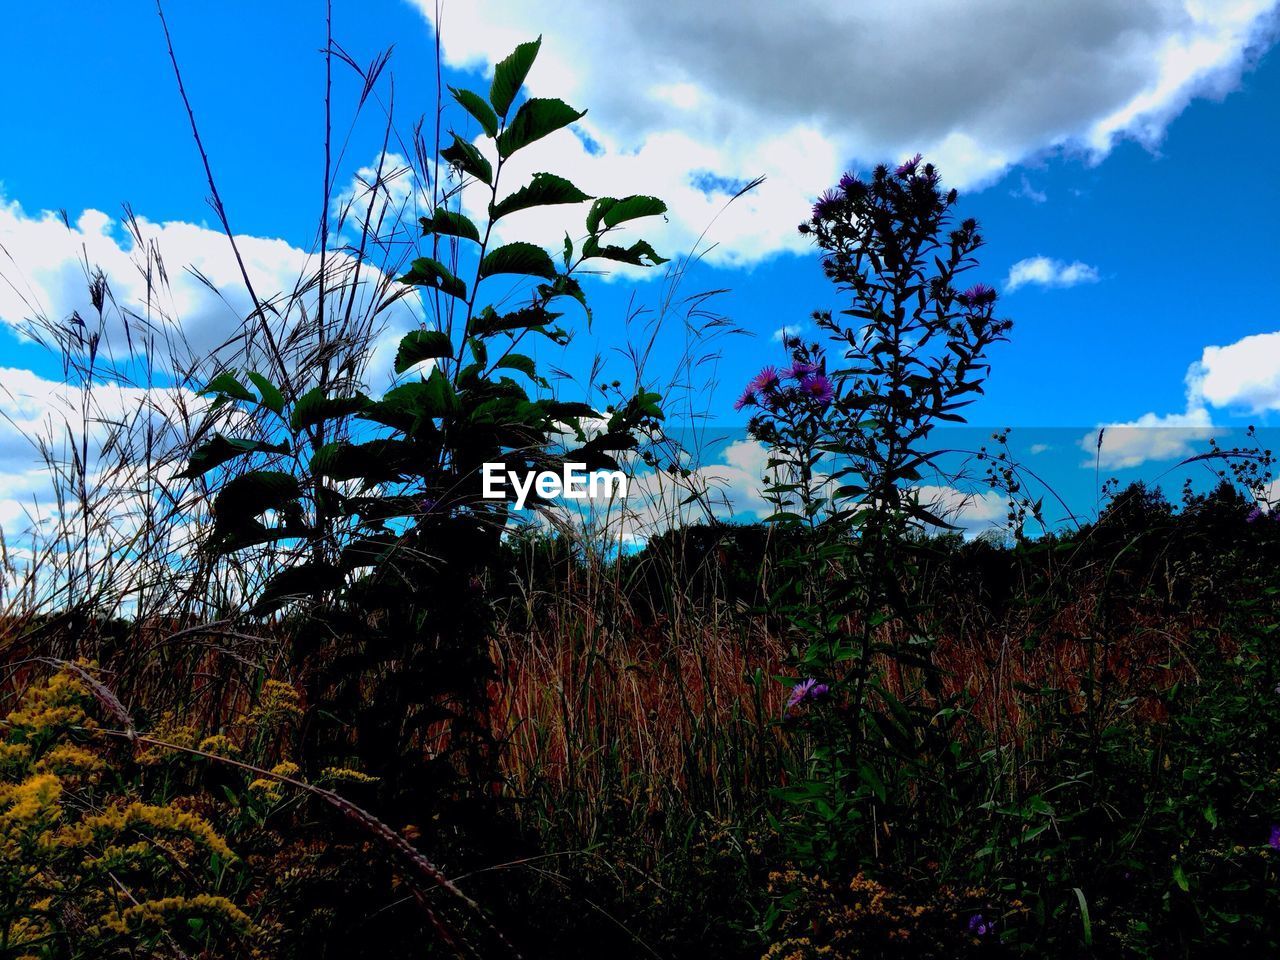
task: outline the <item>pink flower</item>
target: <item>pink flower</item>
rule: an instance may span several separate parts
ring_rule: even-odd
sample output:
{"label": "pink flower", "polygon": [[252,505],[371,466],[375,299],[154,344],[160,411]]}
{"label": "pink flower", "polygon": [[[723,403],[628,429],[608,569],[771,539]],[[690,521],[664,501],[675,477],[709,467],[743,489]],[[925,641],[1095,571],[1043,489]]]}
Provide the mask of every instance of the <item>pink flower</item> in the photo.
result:
{"label": "pink flower", "polygon": [[829,694],[829,686],[813,678],[808,678],[795,685],[792,689],[786,705],[788,710],[794,709],[804,703],[816,701]]}
{"label": "pink flower", "polygon": [[796,361],[786,370],[784,375],[788,377],[799,381],[807,378],[816,373],[818,369],[816,365],[800,361]]}
{"label": "pink flower", "polygon": [[759,393],[769,393],[776,389],[780,382],[780,374],[774,366],[765,366],[748,386],[747,390]]}
{"label": "pink flower", "polygon": [[801,380],[800,389],[803,393],[823,404],[829,404],[834,396],[834,391],[831,383],[827,377],[820,373],[815,373]]}
{"label": "pink flower", "polygon": [[984,306],[994,302],[996,298],[996,291],[991,287],[985,284],[980,283],[956,295],[961,304],[967,307]]}
{"label": "pink flower", "polygon": [[913,175],[922,159],[922,155],[919,153],[896,168],[895,174],[900,177],[907,177]]}
{"label": "pink flower", "polygon": [[753,406],[757,404],[757,397],[755,391],[750,387],[747,389],[734,404],[735,411],[740,411],[749,406]]}

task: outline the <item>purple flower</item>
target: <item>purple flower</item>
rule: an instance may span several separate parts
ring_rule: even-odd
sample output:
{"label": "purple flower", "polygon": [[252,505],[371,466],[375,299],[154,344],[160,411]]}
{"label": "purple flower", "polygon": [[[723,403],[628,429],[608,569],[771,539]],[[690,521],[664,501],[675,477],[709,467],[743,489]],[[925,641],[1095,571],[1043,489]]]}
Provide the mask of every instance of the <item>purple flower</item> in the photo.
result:
{"label": "purple flower", "polygon": [[996,291],[991,287],[985,284],[980,283],[956,295],[961,304],[967,307],[984,306],[994,302],[996,298]]}
{"label": "purple flower", "polygon": [[907,177],[915,174],[917,167],[922,159],[922,155],[918,152],[916,155],[897,167],[895,172],[898,177]]}
{"label": "purple flower", "polygon": [[793,709],[805,703],[816,701],[829,694],[829,686],[813,678],[808,678],[795,685],[792,689],[787,702],[787,709]]}
{"label": "purple flower", "polygon": [[994,924],[987,921],[981,913],[976,913],[969,918],[967,926],[968,931],[978,937],[984,936],[992,931]]}
{"label": "purple flower", "polygon": [[1254,523],[1263,518],[1264,514],[1262,510],[1257,506],[1250,509],[1245,518],[1246,522],[1250,523]]}
{"label": "purple flower", "polygon": [[816,365],[800,361],[796,361],[786,370],[784,375],[790,378],[801,381],[811,376],[817,372],[818,368]]}
{"label": "purple flower", "polygon": [[827,377],[820,373],[815,373],[801,380],[799,385],[801,392],[825,405],[830,403],[834,396],[834,391],[831,383]]}
{"label": "purple flower", "polygon": [[753,389],[749,386],[748,388],[734,404],[735,411],[741,411],[746,407],[756,405],[757,401],[757,396]]}
{"label": "purple flower", "polygon": [[841,195],[831,190],[826,190],[813,205],[812,216],[814,220],[821,220],[832,216],[837,212],[842,201]]}
{"label": "purple flower", "polygon": [[839,188],[847,194],[863,186],[861,181],[854,173],[846,172],[841,177],[839,181]]}
{"label": "purple flower", "polygon": [[775,390],[780,382],[780,375],[776,368],[770,365],[763,368],[751,382],[747,389],[754,392],[767,394]]}
{"label": "purple flower", "polygon": [[1273,849],[1280,850],[1280,825],[1272,825],[1270,831],[1269,844]]}

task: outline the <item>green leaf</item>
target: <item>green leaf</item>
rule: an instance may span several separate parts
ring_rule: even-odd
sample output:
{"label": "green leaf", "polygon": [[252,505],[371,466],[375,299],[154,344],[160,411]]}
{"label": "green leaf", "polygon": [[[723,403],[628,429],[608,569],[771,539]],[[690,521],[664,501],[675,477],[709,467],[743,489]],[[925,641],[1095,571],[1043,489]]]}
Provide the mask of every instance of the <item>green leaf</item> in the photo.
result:
{"label": "green leaf", "polygon": [[473,330],[477,335],[485,336],[504,331],[542,327],[561,316],[561,313],[548,311],[543,307],[534,305],[510,313],[498,315],[490,306],[473,320]]}
{"label": "green leaf", "polygon": [[530,98],[523,103],[510,123],[497,138],[499,156],[505,159],[524,147],[550,134],[571,124],[585,115],[585,111],[579,111],[558,99],[550,98]]}
{"label": "green leaf", "polygon": [[450,86],[448,89],[454,98],[470,115],[476,119],[489,137],[496,136],[499,123],[498,118],[491,107],[482,97],[470,90],[457,88]]}
{"label": "green leaf", "polygon": [[200,393],[207,394],[221,394],[233,399],[254,402],[258,400],[231,372],[224,372],[214,377]]}
{"label": "green leaf", "polygon": [[197,477],[237,457],[254,452],[262,452],[287,454],[290,448],[287,442],[272,444],[264,441],[234,438],[228,438],[221,434],[215,434],[213,438],[202,444],[192,452],[187,468],[176,476],[188,479]]}
{"label": "green leaf", "polygon": [[451,165],[487,185],[491,185],[493,173],[489,160],[471,143],[454,133],[452,145],[442,150],[440,155]]}
{"label": "green leaf", "polygon": [[669,262],[669,258],[660,257],[648,242],[640,240],[625,248],[617,245],[601,246],[596,237],[592,236],[585,241],[583,247],[583,257],[589,259],[594,258],[610,260],[640,266],[650,265],[654,266]]}
{"label": "green leaf", "polygon": [[258,389],[261,405],[278,414],[282,413],[285,401],[281,391],[262,375],[255,372],[249,372],[245,375],[254,385]]}
{"label": "green leaf", "polygon": [[665,203],[656,197],[640,195],[633,195],[617,201],[603,211],[602,220],[605,228],[612,228],[623,222],[643,217],[665,214],[668,208]]}
{"label": "green leaf", "polygon": [[441,207],[437,207],[432,217],[420,217],[420,222],[424,236],[433,235],[454,236],[480,243],[480,237],[478,229],[472,221],[463,214]]}
{"label": "green leaf", "polygon": [[556,277],[553,283],[548,285],[539,285],[537,294],[545,300],[549,300],[559,297],[569,297],[578,301],[586,312],[589,328],[592,320],[592,312],[587,302],[586,296],[576,278],[564,274]]}
{"label": "green leaf", "polygon": [[342,442],[327,444],[316,452],[312,465],[315,474],[341,481],[357,479],[364,479],[366,487],[379,483],[397,482],[403,479],[402,469],[408,460],[409,448],[405,441],[393,439],[379,439],[357,444]]}
{"label": "green leaf", "polygon": [[592,198],[565,179],[548,173],[535,173],[530,183],[490,207],[490,217],[495,220],[514,212],[536,206],[583,202]]}
{"label": "green leaf", "polygon": [[509,274],[530,275],[553,281],[558,277],[551,257],[541,248],[528,242],[514,242],[497,248],[486,255],[479,266],[478,279],[482,279],[499,274]]}
{"label": "green leaf", "polygon": [[411,367],[425,360],[452,356],[453,350],[452,343],[445,332],[428,330],[418,330],[411,332],[401,339],[396,355],[394,367],[397,374],[403,373]]}
{"label": "green leaf", "polygon": [[495,66],[494,77],[491,83],[489,101],[499,116],[505,117],[527,76],[540,48],[541,36],[536,40],[518,45],[512,53]]}
{"label": "green leaf", "polygon": [[523,373],[531,379],[538,380],[535,362],[528,356],[517,354],[509,354],[494,364],[494,369],[513,369]]}
{"label": "green leaf", "polygon": [[299,599],[341,587],[343,581],[341,571],[327,563],[306,562],[283,570],[273,576],[264,587],[252,610],[255,615],[263,615],[278,609],[292,599]]}
{"label": "green leaf", "polygon": [[213,510],[220,524],[240,518],[247,518],[259,515],[270,509],[279,508],[298,498],[301,492],[297,480],[289,474],[278,471],[253,471],[231,480],[224,486],[215,499]]}
{"label": "green leaf", "polygon": [[328,420],[346,417],[359,412],[366,408],[370,402],[369,398],[362,394],[346,397],[327,397],[321,389],[317,387],[310,390],[296,401],[291,412],[290,424],[295,431],[300,431],[316,425]]}
{"label": "green leaf", "polygon": [[464,282],[458,278],[440,262],[431,258],[418,258],[412,262],[410,271],[399,278],[399,282],[417,286],[424,286],[438,289],[442,292],[462,300],[466,300],[466,287]]}

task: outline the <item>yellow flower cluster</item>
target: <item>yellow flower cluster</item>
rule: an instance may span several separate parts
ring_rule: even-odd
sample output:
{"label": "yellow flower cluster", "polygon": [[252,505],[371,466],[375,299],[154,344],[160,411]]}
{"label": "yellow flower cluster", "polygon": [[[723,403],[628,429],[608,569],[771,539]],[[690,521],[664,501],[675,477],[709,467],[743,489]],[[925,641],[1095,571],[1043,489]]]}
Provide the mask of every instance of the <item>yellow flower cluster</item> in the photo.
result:
{"label": "yellow flower cluster", "polygon": [[[202,953],[209,943],[230,944],[232,937],[250,938],[260,933],[250,917],[230,899],[207,892],[225,866],[237,862],[232,849],[207,819],[173,803],[148,803],[136,796],[108,794],[102,790],[111,755],[90,713],[95,701],[74,670],[66,670],[30,687],[19,705],[0,724],[0,881],[9,903],[0,921],[0,938],[6,956],[43,956],[41,945],[53,938],[73,941],[77,956],[137,955],[161,933],[170,938],[195,938],[191,953]],[[237,956],[254,956],[259,948],[248,940]]]}

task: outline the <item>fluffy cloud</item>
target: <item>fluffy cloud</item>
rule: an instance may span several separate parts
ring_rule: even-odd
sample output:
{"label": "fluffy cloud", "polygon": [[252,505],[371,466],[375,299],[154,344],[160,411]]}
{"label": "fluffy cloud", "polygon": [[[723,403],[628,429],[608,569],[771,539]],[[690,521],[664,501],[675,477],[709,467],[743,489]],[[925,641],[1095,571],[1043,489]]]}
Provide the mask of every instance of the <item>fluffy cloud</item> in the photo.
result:
{"label": "fluffy cloud", "polygon": [[1027,285],[1064,288],[1086,283],[1095,283],[1100,279],[1096,268],[1077,260],[1070,263],[1043,256],[1036,256],[1018,261],[1011,267],[1005,282],[1006,289],[1011,292]]}
{"label": "fluffy cloud", "polygon": [[1088,456],[1081,465],[1106,469],[1121,469],[1139,466],[1149,461],[1164,461],[1185,458],[1197,452],[1200,445],[1214,434],[1208,411],[1202,407],[1192,407],[1186,412],[1160,416],[1150,412],[1134,420],[1106,425],[1082,437],[1078,444]]}
{"label": "fluffy cloud", "polygon": [[[1242,410],[1254,415],[1280,409],[1280,332],[1252,335],[1225,346],[1210,345],[1204,348],[1200,359],[1190,364],[1186,377],[1186,412],[1162,415],[1150,412],[1132,421],[1106,425],[1100,464],[1106,468],[1138,466],[1150,460],[1173,460],[1201,452],[1204,441],[1215,435],[1210,410]],[[1080,439],[1080,447],[1090,454],[1085,466],[1094,465],[1097,431]]]}
{"label": "fluffy cloud", "polygon": [[[1100,158],[1121,138],[1156,144],[1170,120],[1195,96],[1219,97],[1230,91],[1273,36],[1276,0],[1081,0],[1075,3],[1025,3],[1020,0],[918,0],[896,4],[833,4],[807,0],[781,5],[764,0],[729,5],[691,2],[666,5],[658,16],[647,6],[566,0],[549,19],[544,7],[515,0],[444,4],[441,35],[448,63],[484,71],[518,43],[544,33],[543,49],[528,83],[535,96],[559,96],[591,111],[582,123],[591,140],[565,138],[555,167],[590,193],[624,188],[663,196],[675,212],[661,242],[669,249],[689,249],[737,186],[761,174],[766,183],[725,210],[710,228],[711,260],[733,265],[804,246],[787,226],[804,218],[812,196],[835,180],[844,166],[862,166],[922,151],[960,188],[986,184],[1022,160],[1050,149],[1080,150]],[[413,0],[428,19],[436,17],[434,0]]]}
{"label": "fluffy cloud", "polygon": [[[107,280],[109,292],[103,335],[119,349],[131,342],[134,351],[148,350],[155,365],[163,370],[182,367],[184,362],[238,350],[243,318],[252,314],[252,304],[231,246],[221,230],[181,221],[153,222],[140,217],[122,224],[99,210],[86,210],[70,222],[49,211],[29,215],[17,202],[0,200],[0,323],[21,335],[31,321],[42,317],[57,326],[78,314],[93,327],[97,319],[89,291],[91,275],[99,269]],[[241,235],[235,239],[258,298],[279,314],[273,324],[285,335],[305,312],[314,315],[314,282],[319,266],[318,256],[281,240]],[[406,299],[386,313],[387,336],[395,336],[417,323]],[[353,278],[354,259],[336,250],[330,254],[331,284]],[[367,264],[362,270],[359,302],[374,295],[382,273]],[[374,357],[386,362],[370,372],[382,381],[390,368],[385,349]],[[385,188],[394,204],[405,201],[404,187]]]}
{"label": "fluffy cloud", "polygon": [[1215,407],[1222,408],[1243,408],[1252,413],[1280,410],[1280,331],[1249,336],[1226,346],[1208,346],[1204,348],[1201,359],[1192,365],[1188,373],[1189,388],[1194,396]]}

